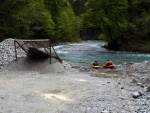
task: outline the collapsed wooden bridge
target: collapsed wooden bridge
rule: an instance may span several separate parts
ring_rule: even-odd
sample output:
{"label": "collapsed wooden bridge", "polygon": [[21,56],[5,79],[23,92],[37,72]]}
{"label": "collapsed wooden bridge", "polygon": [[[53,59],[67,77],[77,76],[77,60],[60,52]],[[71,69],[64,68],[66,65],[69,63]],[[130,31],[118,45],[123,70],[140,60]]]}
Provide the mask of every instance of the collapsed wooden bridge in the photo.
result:
{"label": "collapsed wooden bridge", "polygon": [[24,50],[26,52],[27,56],[34,58],[40,59],[43,58],[41,59],[45,58],[49,58],[50,60],[50,65],[52,62],[52,58],[54,58],[58,60],[58,61],[62,63],[62,59],[58,56],[54,48],[53,47],[51,42],[50,39],[41,39],[23,40],[15,39],[14,42],[15,51],[16,61],[17,59],[17,49],[20,48]]}

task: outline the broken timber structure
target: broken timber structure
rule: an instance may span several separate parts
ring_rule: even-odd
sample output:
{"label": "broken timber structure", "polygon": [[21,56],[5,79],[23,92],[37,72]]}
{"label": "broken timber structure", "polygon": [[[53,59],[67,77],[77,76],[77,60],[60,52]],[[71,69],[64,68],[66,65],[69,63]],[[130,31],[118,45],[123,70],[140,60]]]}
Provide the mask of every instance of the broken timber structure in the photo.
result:
{"label": "broken timber structure", "polygon": [[58,60],[58,61],[62,63],[62,59],[60,58],[59,57],[56,52],[52,45],[51,41],[49,40],[51,39],[39,39],[27,40],[15,39],[14,42],[15,51],[16,61],[17,59],[17,49],[20,48],[24,50],[27,54],[27,56],[35,58],[50,58],[50,65],[52,62],[52,58],[54,58]]}

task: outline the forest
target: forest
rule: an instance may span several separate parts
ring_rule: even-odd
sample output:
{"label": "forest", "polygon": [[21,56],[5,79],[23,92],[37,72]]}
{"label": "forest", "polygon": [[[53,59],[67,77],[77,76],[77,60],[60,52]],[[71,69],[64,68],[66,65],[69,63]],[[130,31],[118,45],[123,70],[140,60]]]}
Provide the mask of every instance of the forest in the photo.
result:
{"label": "forest", "polygon": [[28,39],[50,39],[54,42],[74,42],[84,40],[88,40],[99,39],[104,40],[109,43],[105,46],[111,50],[131,51],[138,52],[150,52],[150,0],[90,0],[0,0],[0,13],[1,17],[0,22],[0,41],[1,41],[7,38]]}

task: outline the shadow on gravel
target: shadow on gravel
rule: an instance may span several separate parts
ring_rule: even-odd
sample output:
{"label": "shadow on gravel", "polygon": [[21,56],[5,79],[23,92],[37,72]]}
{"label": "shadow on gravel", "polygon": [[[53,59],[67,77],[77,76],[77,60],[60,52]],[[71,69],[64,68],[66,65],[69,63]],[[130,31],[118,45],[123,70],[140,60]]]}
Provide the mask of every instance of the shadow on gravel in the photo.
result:
{"label": "shadow on gravel", "polygon": [[63,67],[63,65],[57,61],[57,60],[53,58],[52,61],[54,63],[50,64],[50,62],[49,58],[45,59],[39,59],[33,58],[35,59],[28,57],[21,57],[23,58],[18,58],[18,59],[16,62],[15,60],[10,63],[10,64],[5,67],[5,69],[8,69],[10,71],[36,71],[41,73],[42,74],[50,73],[54,73],[62,71]]}

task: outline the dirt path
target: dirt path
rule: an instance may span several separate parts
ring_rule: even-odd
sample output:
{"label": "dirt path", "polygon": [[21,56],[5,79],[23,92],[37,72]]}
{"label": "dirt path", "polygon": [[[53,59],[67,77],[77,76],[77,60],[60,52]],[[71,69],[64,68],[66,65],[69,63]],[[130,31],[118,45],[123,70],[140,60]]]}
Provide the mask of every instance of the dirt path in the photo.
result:
{"label": "dirt path", "polygon": [[[132,99],[131,93],[138,90],[143,88],[131,84],[131,80],[127,76],[117,77],[112,76],[108,78],[91,76],[91,73],[72,71],[66,67],[65,70],[60,71],[56,72],[53,68],[45,73],[41,73],[41,69],[39,66],[39,70],[32,70],[28,68],[18,67],[18,69],[27,69],[25,70],[17,70],[17,64],[12,63],[10,66],[11,68],[4,69],[0,74],[0,113],[100,113],[105,110],[109,111],[112,113],[143,113],[142,110],[144,109],[140,108],[137,104],[140,99]],[[56,68],[61,65],[53,66]],[[147,110],[150,108],[145,108]],[[104,113],[109,113],[108,111]],[[147,111],[144,113],[148,113]],[[141,103],[144,104],[146,103]]]}
{"label": "dirt path", "polygon": [[1,101],[0,102],[0,108],[2,113],[16,113],[20,112],[25,113],[49,113],[47,112],[54,113],[99,113],[105,109],[112,111],[114,113],[120,112],[120,110],[127,113],[134,113],[132,106],[134,106],[134,102],[131,100],[129,100],[130,96],[126,91],[122,91],[118,85],[115,79],[108,78],[104,78],[92,77],[86,74],[80,73],[71,73],[47,74],[40,74],[36,72],[19,72],[12,71],[8,72],[4,72],[0,78],[0,93],[1,91],[0,97]]}
{"label": "dirt path", "polygon": [[[113,107],[108,105],[111,104],[118,94],[115,90],[110,90],[115,87],[116,90],[116,88],[113,81],[109,79],[102,79],[96,77],[92,77],[88,75],[80,73],[69,74],[65,73],[65,75],[63,74],[41,74],[34,72],[11,72],[13,71],[5,73],[4,74],[1,78],[0,82],[1,86],[0,88],[1,96],[0,94],[1,99],[0,103],[1,107],[1,112],[8,113],[8,112],[12,113],[21,112],[27,113],[28,112],[33,113],[37,112],[42,113],[52,112],[50,113],[62,112],[66,113],[75,112],[99,112],[104,108],[108,109],[109,106],[110,108],[109,109],[113,109]],[[102,104],[103,101],[107,101],[107,102]],[[116,107],[120,107],[118,106],[116,105]]]}

